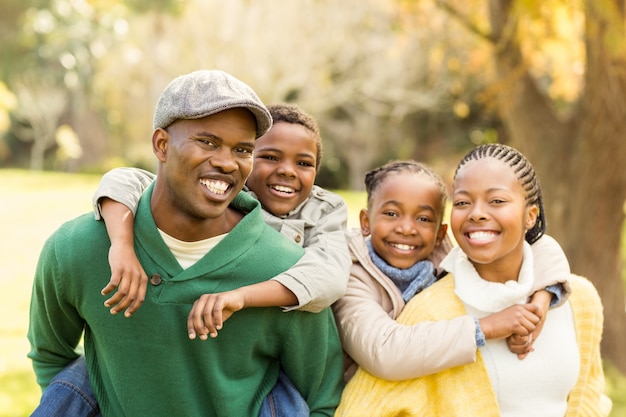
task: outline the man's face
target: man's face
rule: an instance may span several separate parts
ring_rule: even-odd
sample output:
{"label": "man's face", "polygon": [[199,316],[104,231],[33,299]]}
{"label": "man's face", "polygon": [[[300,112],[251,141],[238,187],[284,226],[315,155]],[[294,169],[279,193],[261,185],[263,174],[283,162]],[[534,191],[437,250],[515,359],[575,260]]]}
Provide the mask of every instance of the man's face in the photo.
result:
{"label": "man's face", "polygon": [[[247,109],[239,108],[225,111],[199,119],[176,121],[165,130],[156,130],[153,136],[153,143],[155,152],[160,161],[159,174],[165,187],[159,187],[156,201],[153,195],[152,209],[168,214],[157,218],[170,224],[169,219],[174,218],[177,229],[185,229],[188,225],[190,230],[176,230],[173,236],[184,236],[183,240],[188,240],[193,232],[193,228],[202,224],[206,227],[206,220],[219,220],[226,221],[226,211],[229,205],[241,190],[252,169],[256,129],[256,124],[253,116]],[[202,233],[203,227],[199,227],[197,233]],[[201,238],[207,237],[205,232]]]}

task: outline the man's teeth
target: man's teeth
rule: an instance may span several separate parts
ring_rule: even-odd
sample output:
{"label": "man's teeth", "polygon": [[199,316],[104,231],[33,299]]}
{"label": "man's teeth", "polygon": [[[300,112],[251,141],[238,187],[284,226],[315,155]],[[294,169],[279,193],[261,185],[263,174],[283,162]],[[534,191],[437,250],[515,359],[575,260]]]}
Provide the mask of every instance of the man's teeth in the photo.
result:
{"label": "man's teeth", "polygon": [[201,183],[211,192],[215,194],[222,195],[225,193],[229,186],[229,184],[223,181],[215,180],[200,180]]}
{"label": "man's teeth", "polygon": [[491,232],[480,231],[478,232],[473,232],[469,233],[469,235],[470,239],[477,240],[489,240],[495,237],[496,235],[495,233]]}
{"label": "man's teeth", "polygon": [[287,193],[293,193],[295,190],[293,188],[279,185],[274,185],[270,187],[277,191]]}
{"label": "man's teeth", "polygon": [[398,249],[403,250],[411,250],[415,249],[415,246],[405,244],[391,243],[390,244],[390,245]]}

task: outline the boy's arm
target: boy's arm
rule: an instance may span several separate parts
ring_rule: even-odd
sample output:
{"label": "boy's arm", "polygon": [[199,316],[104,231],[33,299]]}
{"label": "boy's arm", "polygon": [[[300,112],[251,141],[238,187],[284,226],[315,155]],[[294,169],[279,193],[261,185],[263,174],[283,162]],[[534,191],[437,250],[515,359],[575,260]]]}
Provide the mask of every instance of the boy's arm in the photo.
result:
{"label": "boy's arm", "polygon": [[123,204],[130,209],[133,217],[137,209],[139,200],[143,192],[153,181],[157,177],[153,173],[137,168],[115,168],[104,174],[92,198],[93,207],[96,219],[100,220],[102,216],[100,204],[102,198],[107,197]]}
{"label": "boy's arm", "polygon": [[222,327],[224,322],[234,313],[244,308],[255,307],[266,307],[292,305],[297,302],[296,296],[289,290],[277,281],[270,280],[243,287],[230,291],[213,294],[203,294],[199,299],[195,301],[189,314],[187,322],[189,338],[193,340],[197,337],[205,341],[209,336],[213,338],[217,337],[217,333]]}
{"label": "boy's arm", "polygon": [[105,224],[111,243],[109,251],[109,262],[111,269],[111,278],[107,286],[102,289],[102,295],[106,295],[117,289],[114,295],[105,301],[105,306],[111,308],[112,315],[124,310],[124,316],[129,317],[141,306],[145,297],[148,278],[137,258],[134,249],[134,219],[133,214],[129,208],[122,204],[107,198],[103,198],[101,204],[102,216],[105,220]]}
{"label": "boy's arm", "polygon": [[329,306],[343,295],[346,290],[351,262],[345,234],[347,227],[347,207],[344,201],[337,196],[339,200],[336,204],[327,206],[325,210],[307,234],[307,239],[304,243],[305,254],[293,267],[272,279],[287,287],[298,299],[294,304],[281,304],[281,306],[288,306],[287,310],[297,309],[303,311],[316,313]]}
{"label": "boy's arm", "polygon": [[116,168],[104,174],[98,187],[93,197],[93,206],[96,219],[104,219],[111,242],[109,253],[109,261],[112,273],[110,282],[101,291],[103,295],[109,294],[117,288],[117,292],[110,298],[105,301],[105,307],[111,307],[112,315],[125,310],[124,316],[129,317],[141,306],[145,297],[147,282],[147,277],[134,252],[134,216],[143,191],[154,181],[155,175],[147,171],[135,168]]}

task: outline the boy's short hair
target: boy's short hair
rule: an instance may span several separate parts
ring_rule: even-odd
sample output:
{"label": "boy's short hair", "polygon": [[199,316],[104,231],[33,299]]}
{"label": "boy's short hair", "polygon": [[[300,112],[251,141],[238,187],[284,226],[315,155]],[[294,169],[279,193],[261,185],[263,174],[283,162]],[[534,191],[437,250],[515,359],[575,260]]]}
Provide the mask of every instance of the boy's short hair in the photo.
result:
{"label": "boy's short hair", "polygon": [[301,125],[313,135],[316,141],[316,170],[318,170],[320,166],[322,157],[322,141],[317,121],[310,115],[304,111],[297,105],[289,103],[278,103],[276,104],[268,105],[268,109],[272,117],[274,124],[281,122]]}

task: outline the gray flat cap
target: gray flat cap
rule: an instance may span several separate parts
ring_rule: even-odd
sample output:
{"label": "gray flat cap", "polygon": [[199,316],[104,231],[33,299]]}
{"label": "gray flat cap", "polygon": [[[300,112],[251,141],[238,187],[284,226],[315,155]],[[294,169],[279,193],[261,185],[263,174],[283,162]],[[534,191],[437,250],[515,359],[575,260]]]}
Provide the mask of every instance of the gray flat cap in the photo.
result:
{"label": "gray flat cap", "polygon": [[175,78],[163,91],[156,106],[153,122],[154,129],[167,127],[175,121],[181,119],[198,119],[233,108],[246,108],[252,112],[256,120],[257,131],[256,138],[265,134],[272,124],[272,119],[270,113],[254,91],[248,85],[231,75],[219,70],[200,70]]}

